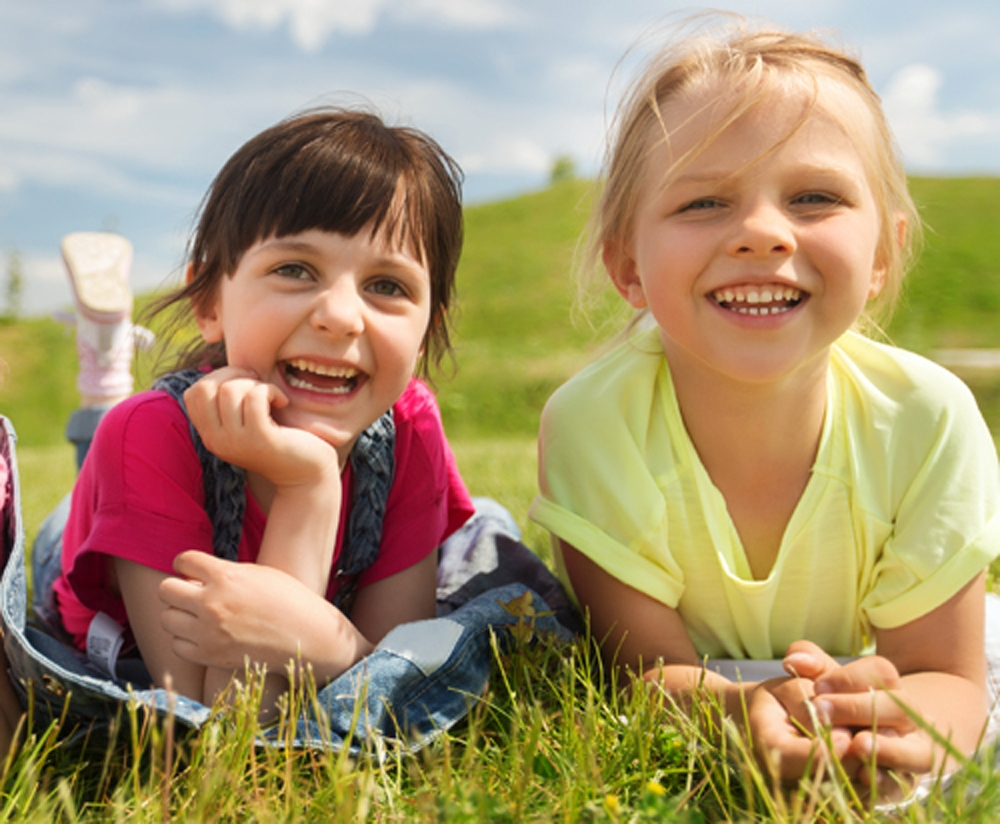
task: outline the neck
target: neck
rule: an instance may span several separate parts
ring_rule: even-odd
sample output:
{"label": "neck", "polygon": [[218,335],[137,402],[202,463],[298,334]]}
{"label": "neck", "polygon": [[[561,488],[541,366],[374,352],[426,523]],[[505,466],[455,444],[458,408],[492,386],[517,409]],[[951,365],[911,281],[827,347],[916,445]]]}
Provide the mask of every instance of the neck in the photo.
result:
{"label": "neck", "polygon": [[821,435],[827,400],[828,355],[824,355],[791,375],[776,381],[753,383],[734,380],[727,376],[686,369],[684,364],[670,363],[674,386],[684,423],[695,446],[710,473],[713,463],[729,466],[745,464],[754,472],[775,464],[806,461],[810,466]]}
{"label": "neck", "polygon": [[695,381],[680,367],[674,383],[683,420],[702,463],[712,481],[724,497],[732,522],[740,537],[754,579],[766,579],[778,555],[784,533],[809,480],[820,441],[827,402],[827,357],[823,358],[784,380],[766,384],[744,384],[699,372]]}

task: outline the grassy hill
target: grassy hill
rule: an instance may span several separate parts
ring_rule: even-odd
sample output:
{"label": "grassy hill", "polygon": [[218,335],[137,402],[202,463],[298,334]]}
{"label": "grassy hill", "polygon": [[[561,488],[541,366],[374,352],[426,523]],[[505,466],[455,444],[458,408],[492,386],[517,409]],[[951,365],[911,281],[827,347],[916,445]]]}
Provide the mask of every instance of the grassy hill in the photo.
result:
{"label": "grassy hill", "polygon": [[[353,761],[344,755],[255,749],[252,710],[222,715],[174,755],[172,736],[150,726],[108,755],[95,749],[89,761],[45,738],[35,742],[0,778],[0,820],[315,820],[318,811],[331,820],[440,821],[646,821],[878,819],[839,787],[816,794],[805,788],[787,800],[734,740],[724,748],[697,721],[662,708],[653,692],[638,690],[628,697],[597,682],[588,644],[499,655],[491,689],[469,719],[415,759],[390,753],[386,761]],[[437,380],[441,408],[464,476],[473,492],[498,498],[522,521],[535,487],[534,440],[541,406],[552,391],[591,357],[621,301],[614,296],[598,306],[594,329],[571,322],[573,254],[588,209],[588,187],[571,180],[544,191],[467,210],[467,245],[459,275],[461,306],[455,331],[457,373]],[[927,250],[909,282],[906,300],[888,331],[893,340],[923,353],[942,347],[1000,347],[1000,179],[915,179],[912,187],[929,226]],[[47,318],[0,324],[0,355],[8,364],[0,408],[18,427],[26,523],[30,533],[72,482],[74,462],[61,432],[76,402],[73,335]],[[901,814],[902,820],[996,820],[1000,805],[1000,772],[989,768],[960,777],[952,800],[935,795]],[[986,376],[972,383],[995,434],[1000,432],[1000,380]],[[145,355],[139,361],[140,386],[147,383],[153,362]],[[525,540],[541,552],[546,538],[530,528]]]}
{"label": "grassy hill", "polygon": [[[464,472],[475,492],[497,496],[521,516],[534,493],[534,440],[541,406],[554,389],[584,364],[623,316],[624,302],[610,292],[588,324],[572,316],[575,288],[572,273],[575,250],[590,207],[590,186],[583,181],[566,181],[543,191],[500,202],[474,206],[467,210],[466,244],[458,276],[459,300],[454,338],[456,359],[435,379],[443,416]],[[904,300],[887,332],[900,344],[924,353],[943,347],[1000,347],[1000,178],[941,179],[916,178],[911,185],[928,227],[925,252],[906,286]],[[49,318],[34,318],[0,325],[0,355],[9,363],[5,383],[0,393],[0,410],[16,423],[22,448],[61,448],[65,422],[76,403],[73,334]],[[990,377],[970,380],[994,432],[1000,433],[1000,381]],[[138,358],[139,386],[147,385],[154,362],[149,354]],[[38,482],[47,489],[62,485],[72,472],[62,471],[59,484]],[[44,493],[38,505],[44,512],[51,496]],[[40,469],[51,461],[39,459]]]}
{"label": "grassy hill", "polygon": [[[459,308],[456,315],[455,362],[436,382],[448,432],[457,440],[535,435],[539,410],[551,391],[587,361],[621,301],[610,296],[593,320],[598,329],[570,318],[575,291],[572,275],[573,254],[589,210],[589,186],[581,181],[568,181],[546,190],[505,201],[471,207],[467,211],[467,239],[459,274]],[[926,353],[940,347],[1000,347],[1000,178],[939,179],[916,178],[911,185],[928,227],[925,252],[907,284],[904,299],[888,332],[901,345]],[[72,335],[51,319],[37,318],[0,326],[0,355],[10,364],[6,382],[0,393],[0,409],[16,422],[22,446],[54,445],[61,441],[64,422],[77,401],[74,386],[75,360]],[[151,363],[148,355],[140,360],[140,372],[147,376]],[[989,387],[977,387],[988,397]]]}

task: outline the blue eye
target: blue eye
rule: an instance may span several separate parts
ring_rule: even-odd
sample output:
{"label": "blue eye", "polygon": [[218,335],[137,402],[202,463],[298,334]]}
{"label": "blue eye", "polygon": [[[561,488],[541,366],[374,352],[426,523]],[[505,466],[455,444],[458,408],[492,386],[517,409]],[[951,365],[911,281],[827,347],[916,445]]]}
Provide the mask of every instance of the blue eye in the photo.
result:
{"label": "blue eye", "polygon": [[699,198],[694,200],[682,207],[681,211],[695,211],[712,209],[721,205],[720,201],[713,198]]}
{"label": "blue eye", "polygon": [[799,195],[795,198],[794,202],[801,205],[810,206],[835,205],[843,202],[842,198],[828,193],[820,192],[810,192]]}

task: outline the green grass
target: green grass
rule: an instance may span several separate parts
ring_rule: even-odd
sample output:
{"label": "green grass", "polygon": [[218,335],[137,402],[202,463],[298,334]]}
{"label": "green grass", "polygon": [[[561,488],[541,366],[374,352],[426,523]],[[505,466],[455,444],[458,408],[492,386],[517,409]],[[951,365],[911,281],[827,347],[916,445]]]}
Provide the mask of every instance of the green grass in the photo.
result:
{"label": "green grass", "polygon": [[[714,725],[710,713],[679,714],[642,690],[627,698],[600,680],[599,665],[586,642],[563,647],[545,640],[498,657],[490,689],[467,720],[415,757],[393,754],[383,763],[333,754],[255,749],[253,711],[244,706],[212,722],[196,736],[174,743],[167,731],[137,718],[133,732],[123,733],[114,748],[69,749],[39,730],[3,772],[0,820],[53,821],[183,820],[256,821],[719,821],[867,820],[880,817],[836,780],[786,794],[750,757],[740,736]],[[574,290],[570,275],[576,240],[586,219],[587,185],[571,181],[512,201],[473,207],[467,211],[467,245],[459,275],[461,302],[455,332],[457,374],[437,378],[440,405],[463,474],[473,493],[495,497],[508,507],[525,530],[525,542],[548,559],[548,538],[525,518],[536,487],[535,437],[541,406],[552,390],[584,364],[607,335],[570,321]],[[927,250],[909,281],[905,301],[888,331],[896,342],[922,352],[953,346],[1000,347],[1000,179],[915,179],[912,187],[929,226]],[[73,337],[47,318],[0,325],[0,355],[9,363],[0,408],[18,427],[24,515],[29,535],[73,483],[73,456],[61,433],[75,402]],[[1000,817],[1000,785],[989,761],[969,766],[956,792],[934,792],[926,803],[901,813],[901,820],[990,821]],[[993,432],[1000,433],[1000,380],[988,377],[972,384]],[[615,315],[616,298],[598,304],[596,327]],[[140,385],[147,385],[153,362],[147,355],[139,363]]]}

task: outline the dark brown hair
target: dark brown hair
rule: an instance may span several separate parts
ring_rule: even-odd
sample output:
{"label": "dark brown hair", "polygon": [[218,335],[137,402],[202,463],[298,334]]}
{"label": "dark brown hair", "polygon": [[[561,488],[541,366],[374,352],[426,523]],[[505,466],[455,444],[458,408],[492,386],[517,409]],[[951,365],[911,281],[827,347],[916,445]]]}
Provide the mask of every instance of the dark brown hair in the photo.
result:
{"label": "dark brown hair", "polygon": [[[152,306],[152,313],[174,308],[176,328],[195,311],[206,308],[215,297],[223,276],[232,276],[246,251],[260,240],[318,230],[353,236],[365,229],[397,248],[407,248],[425,261],[430,274],[431,292],[430,320],[420,367],[423,375],[450,350],[449,309],[454,300],[456,271],[463,239],[460,168],[431,137],[413,128],[388,126],[378,115],[363,111],[324,107],[293,116],[262,132],[239,148],[216,176],[201,206],[199,219],[189,247],[190,282]],[[181,354],[176,368],[206,365],[226,365],[224,342],[209,345],[197,338]]]}

